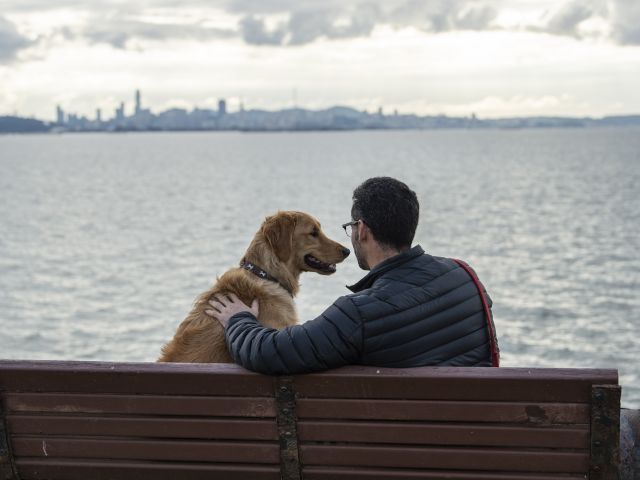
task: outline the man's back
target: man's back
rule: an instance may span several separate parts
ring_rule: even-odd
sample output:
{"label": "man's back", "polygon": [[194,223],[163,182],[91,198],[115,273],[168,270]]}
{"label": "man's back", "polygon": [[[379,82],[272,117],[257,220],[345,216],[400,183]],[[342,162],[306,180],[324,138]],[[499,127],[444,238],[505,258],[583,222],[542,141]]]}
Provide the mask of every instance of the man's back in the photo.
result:
{"label": "man's back", "polygon": [[424,254],[423,250],[418,246],[407,252],[392,258],[380,265],[382,272],[377,268],[352,288],[358,292],[350,296],[361,314],[363,322],[363,344],[360,363],[386,367],[411,367],[431,365],[454,366],[491,366],[489,336],[482,302],[477,289],[468,273],[453,260]]}

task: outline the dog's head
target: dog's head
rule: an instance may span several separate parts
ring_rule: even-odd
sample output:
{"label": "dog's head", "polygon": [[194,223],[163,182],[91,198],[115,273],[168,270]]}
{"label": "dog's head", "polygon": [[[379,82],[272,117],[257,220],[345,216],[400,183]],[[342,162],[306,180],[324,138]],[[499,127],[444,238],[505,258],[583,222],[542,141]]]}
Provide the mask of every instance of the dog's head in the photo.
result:
{"label": "dog's head", "polygon": [[319,222],[314,218],[306,213],[289,211],[282,211],[265,219],[261,231],[267,243],[280,261],[296,268],[300,271],[311,271],[326,275],[336,272],[336,264],[342,262],[350,253],[349,249],[327,237],[322,231]]}

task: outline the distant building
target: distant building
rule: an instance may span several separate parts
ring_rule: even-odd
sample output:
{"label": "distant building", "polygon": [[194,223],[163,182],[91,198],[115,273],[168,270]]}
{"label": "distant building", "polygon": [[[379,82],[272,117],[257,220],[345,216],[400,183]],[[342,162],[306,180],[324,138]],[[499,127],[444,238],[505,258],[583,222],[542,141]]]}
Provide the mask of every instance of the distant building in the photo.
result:
{"label": "distant building", "polygon": [[222,99],[221,98],[218,102],[218,115],[221,116],[225,115],[227,113],[226,104],[226,100]]}
{"label": "distant building", "polygon": [[63,109],[58,105],[56,108],[56,123],[62,125],[65,123],[65,117]]}
{"label": "distant building", "polygon": [[101,123],[102,122],[101,115],[101,110],[102,109],[98,108],[96,110],[96,121],[97,123]]}
{"label": "distant building", "polygon": [[476,113],[473,112],[469,118],[469,125],[467,125],[471,128],[473,128],[479,125],[480,121],[479,123]]}
{"label": "distant building", "polygon": [[120,122],[124,121],[125,116],[124,113],[124,102],[121,102],[119,107],[116,110],[115,114],[115,118],[116,122],[120,123]]}
{"label": "distant building", "polygon": [[137,89],[135,93],[135,115],[138,115],[141,111],[141,94],[139,89]]}

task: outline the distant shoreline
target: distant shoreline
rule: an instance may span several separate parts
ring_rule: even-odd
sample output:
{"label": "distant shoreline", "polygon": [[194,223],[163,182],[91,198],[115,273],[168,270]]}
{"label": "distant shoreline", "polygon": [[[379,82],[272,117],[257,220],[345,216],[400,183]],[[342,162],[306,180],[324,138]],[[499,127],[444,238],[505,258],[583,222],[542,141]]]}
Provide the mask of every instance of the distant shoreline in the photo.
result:
{"label": "distant shoreline", "polygon": [[32,118],[13,116],[0,116],[0,133],[73,133],[106,132],[112,133],[173,131],[178,132],[214,131],[267,132],[363,131],[380,130],[506,130],[558,128],[619,127],[640,126],[640,114],[607,116],[601,118],[581,117],[553,117],[549,116],[482,119],[473,115],[466,117],[450,117],[445,115],[429,116],[419,116],[411,114],[397,114],[369,113],[346,107],[335,107],[319,111],[300,109],[292,109],[276,111],[252,110],[229,113],[198,109],[192,111],[173,109],[155,114],[145,108],[130,116],[121,116],[106,120],[85,118],[73,115],[58,122],[47,122]]}
{"label": "distant shoreline", "polygon": [[349,129],[337,128],[320,128],[262,129],[171,129],[89,130],[69,130],[57,131],[52,129],[44,130],[0,130],[0,135],[70,135],[94,134],[98,133],[105,134],[158,133],[267,133],[322,133],[353,132],[414,131],[509,131],[536,130],[555,130],[614,129],[636,127],[640,127],[640,122],[617,125],[559,125],[553,126],[547,125],[525,126],[459,127],[417,128],[353,128]]}

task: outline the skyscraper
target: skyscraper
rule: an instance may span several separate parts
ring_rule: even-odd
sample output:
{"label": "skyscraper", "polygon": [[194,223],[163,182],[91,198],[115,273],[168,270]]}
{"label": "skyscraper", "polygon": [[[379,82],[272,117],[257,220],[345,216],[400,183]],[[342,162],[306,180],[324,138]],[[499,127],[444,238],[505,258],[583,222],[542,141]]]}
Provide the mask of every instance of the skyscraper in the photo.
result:
{"label": "skyscraper", "polygon": [[65,118],[63,109],[58,105],[56,108],[56,116],[57,124],[59,124],[61,125],[65,123]]}
{"label": "skyscraper", "polygon": [[137,115],[140,113],[141,109],[141,96],[140,91],[138,88],[135,93],[135,115]]}
{"label": "skyscraper", "polygon": [[117,122],[122,122],[124,119],[124,102],[121,102],[119,107],[116,110],[116,118],[115,118]]}
{"label": "skyscraper", "polygon": [[222,99],[221,98],[218,102],[218,115],[221,116],[226,114],[226,100]]}

